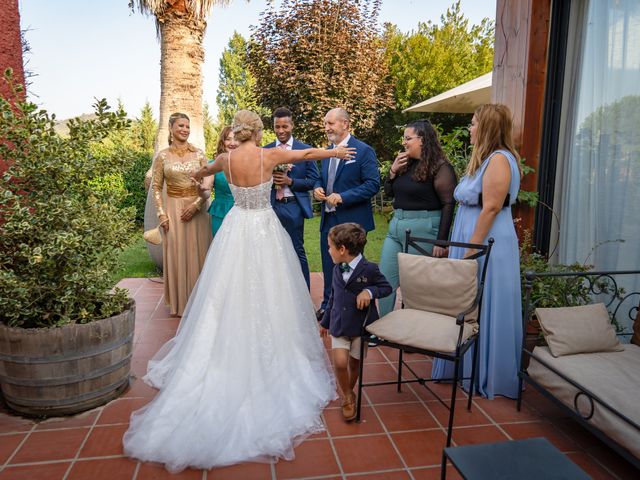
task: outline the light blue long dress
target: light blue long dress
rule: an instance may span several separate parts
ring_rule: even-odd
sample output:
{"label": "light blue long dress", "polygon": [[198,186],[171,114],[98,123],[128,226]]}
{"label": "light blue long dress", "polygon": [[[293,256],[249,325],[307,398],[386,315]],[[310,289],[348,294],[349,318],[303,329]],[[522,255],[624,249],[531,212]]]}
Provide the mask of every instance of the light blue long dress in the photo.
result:
{"label": "light blue long dress", "polygon": [[208,212],[211,216],[211,225],[213,238],[216,235],[226,215],[234,205],[234,199],[224,172],[217,172],[214,177],[213,189],[214,193],[214,199],[209,208]]}
{"label": "light blue long dress", "polygon": [[[513,222],[511,207],[501,209],[496,217],[487,237],[493,237],[495,241],[490,255],[485,284],[480,322],[478,369],[478,390],[481,395],[490,399],[497,395],[516,398],[518,382],[517,372],[519,367],[522,324],[520,274],[518,241]],[[481,192],[483,175],[493,155],[499,152],[508,158],[511,170],[511,180],[509,191],[511,205],[516,200],[520,185],[520,176],[517,161],[509,151],[497,150],[486,159],[474,176],[463,176],[454,193],[454,197],[459,204],[452,232],[452,241],[469,242],[474,231],[481,209],[478,205],[478,196]],[[433,378],[453,378],[453,363],[446,360],[434,359]],[[472,363],[472,348],[465,356],[463,364],[464,377],[470,376]],[[465,250],[458,248],[451,248],[449,258],[462,258]]]}

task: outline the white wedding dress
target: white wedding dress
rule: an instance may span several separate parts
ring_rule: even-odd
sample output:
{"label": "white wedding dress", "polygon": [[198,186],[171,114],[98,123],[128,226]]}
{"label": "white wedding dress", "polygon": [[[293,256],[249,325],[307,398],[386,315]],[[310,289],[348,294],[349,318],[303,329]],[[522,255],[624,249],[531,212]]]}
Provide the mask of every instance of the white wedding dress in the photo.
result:
{"label": "white wedding dress", "polygon": [[149,363],[144,381],[161,390],[151,403],[132,414],[130,426],[123,439],[125,454],[138,459],[163,463],[169,471],[176,472],[189,467],[205,469],[247,461],[268,462],[281,458],[292,460],[294,455],[293,449],[309,435],[324,429],[321,416],[324,407],[336,397],[335,382],[319,333],[312,303],[290,238],[272,209],[269,202],[272,180],[252,187],[230,186],[236,203],[227,215],[210,248],[198,281],[192,293],[175,337],[166,343]]}

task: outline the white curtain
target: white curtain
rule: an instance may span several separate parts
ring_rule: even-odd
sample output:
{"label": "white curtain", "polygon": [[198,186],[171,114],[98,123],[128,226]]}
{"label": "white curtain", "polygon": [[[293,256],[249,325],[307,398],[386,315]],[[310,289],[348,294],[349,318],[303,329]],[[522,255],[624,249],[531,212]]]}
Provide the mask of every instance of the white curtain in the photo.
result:
{"label": "white curtain", "polygon": [[[625,270],[640,269],[640,0],[584,0],[572,2],[572,22],[566,66],[562,119],[555,199],[555,209],[560,219],[556,260],[566,264],[577,262],[592,265],[599,270]],[[640,276],[624,281],[627,292],[640,290]]]}

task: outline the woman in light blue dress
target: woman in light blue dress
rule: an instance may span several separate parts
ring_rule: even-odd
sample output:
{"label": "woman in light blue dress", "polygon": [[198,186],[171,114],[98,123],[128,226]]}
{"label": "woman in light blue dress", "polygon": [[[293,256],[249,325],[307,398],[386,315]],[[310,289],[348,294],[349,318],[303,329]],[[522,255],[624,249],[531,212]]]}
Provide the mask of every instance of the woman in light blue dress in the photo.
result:
{"label": "woman in light blue dress", "polygon": [[[213,180],[213,187],[214,197],[208,210],[209,215],[211,215],[211,222],[212,234],[214,238],[222,223],[224,218],[234,205],[234,199],[224,172],[219,172],[214,175]],[[231,126],[225,126],[220,133],[217,147],[216,156],[236,148],[233,131]]]}
{"label": "woman in light blue dress", "polygon": [[[495,241],[490,255],[484,290],[480,325],[477,392],[490,399],[497,395],[513,398],[517,397],[519,357],[522,330],[519,249],[510,206],[516,201],[520,183],[521,174],[518,155],[512,140],[512,117],[508,107],[498,104],[489,104],[477,108],[470,127],[470,135],[473,151],[466,173],[455,190],[454,196],[459,205],[453,226],[452,241],[482,244],[491,236]],[[432,377],[443,379],[453,377],[453,363],[435,358]],[[463,364],[464,376],[469,377],[471,373],[472,353],[471,349],[465,357]],[[471,253],[459,248],[450,248],[449,258],[463,258]]]}

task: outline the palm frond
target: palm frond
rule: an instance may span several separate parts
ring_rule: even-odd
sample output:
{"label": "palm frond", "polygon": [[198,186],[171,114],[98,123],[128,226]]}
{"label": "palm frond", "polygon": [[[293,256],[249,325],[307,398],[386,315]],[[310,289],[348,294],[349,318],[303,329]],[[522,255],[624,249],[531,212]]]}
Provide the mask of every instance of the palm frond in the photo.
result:
{"label": "palm frond", "polygon": [[[152,15],[160,17],[174,7],[176,0],[129,0],[129,7],[133,12],[137,6],[140,13],[147,15]],[[187,12],[190,15],[196,20],[205,20],[213,6],[226,6],[233,0],[184,0],[184,4]]]}

